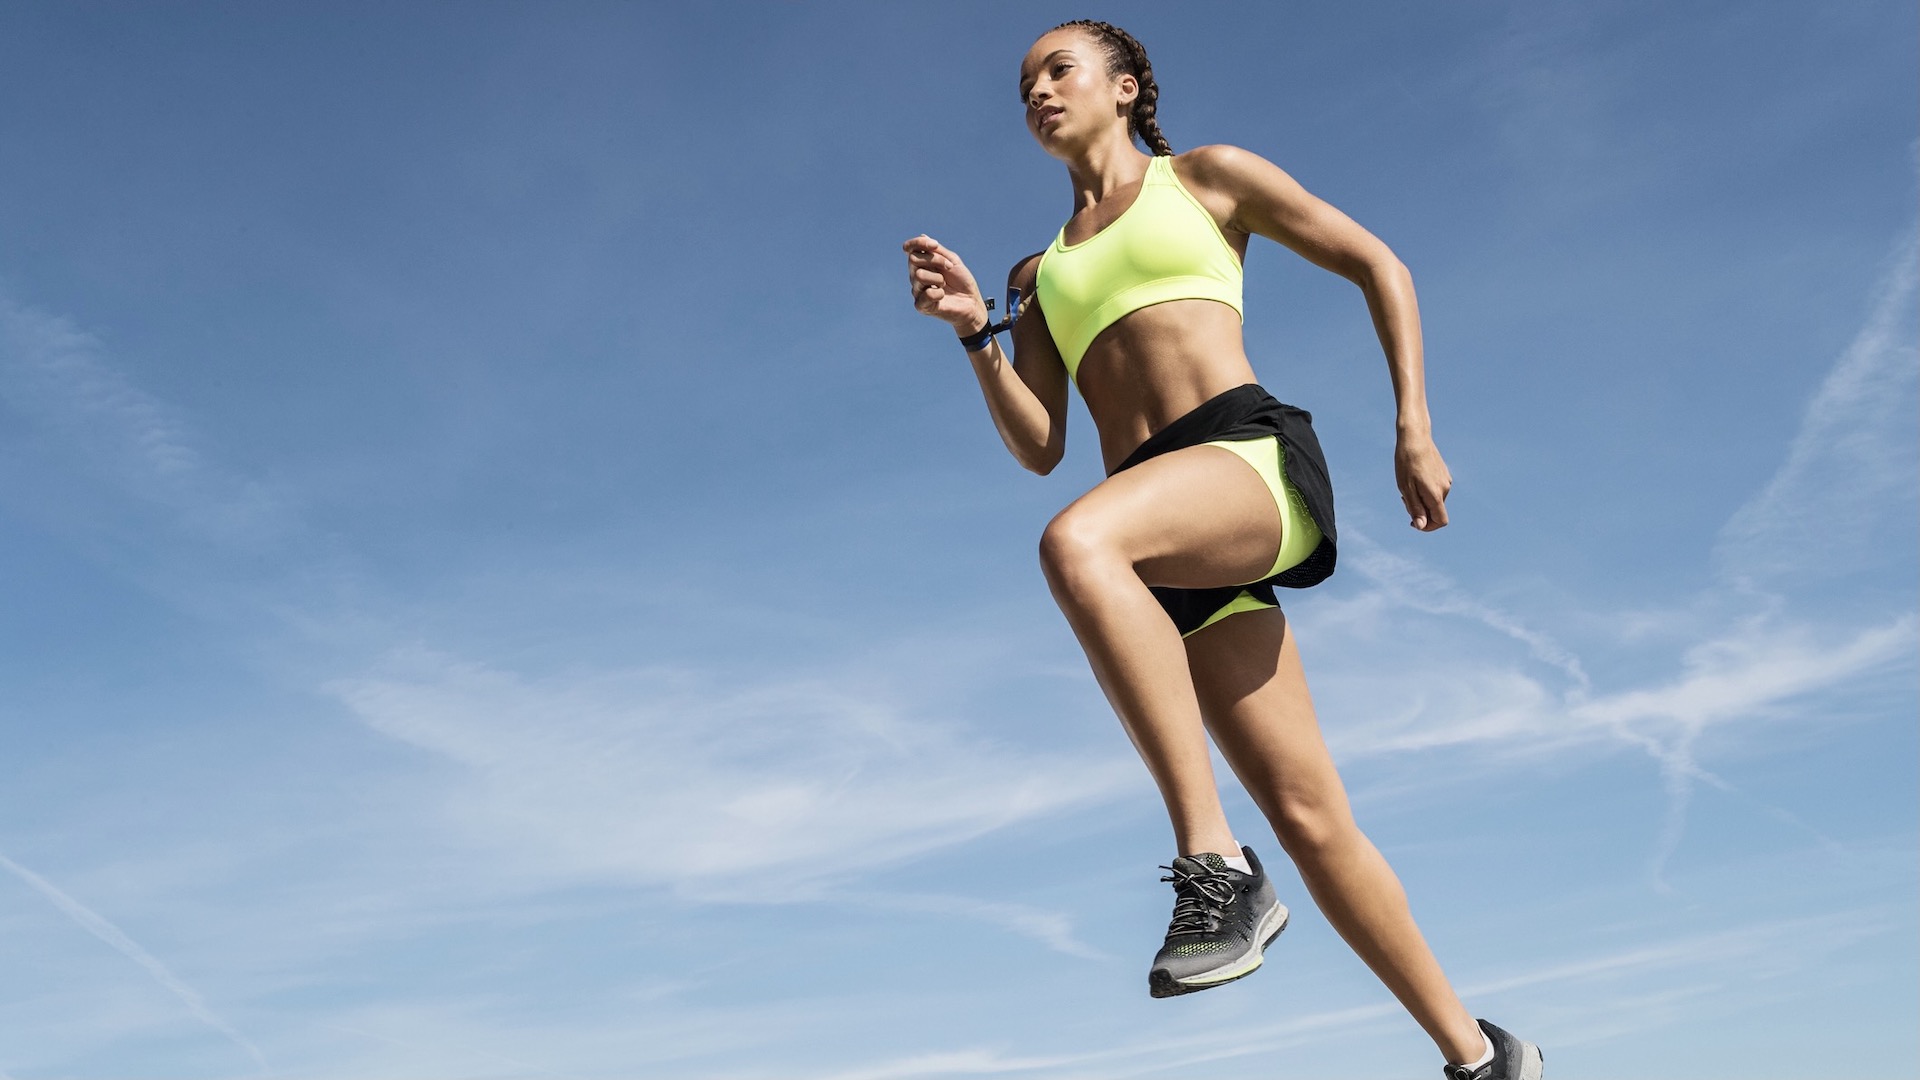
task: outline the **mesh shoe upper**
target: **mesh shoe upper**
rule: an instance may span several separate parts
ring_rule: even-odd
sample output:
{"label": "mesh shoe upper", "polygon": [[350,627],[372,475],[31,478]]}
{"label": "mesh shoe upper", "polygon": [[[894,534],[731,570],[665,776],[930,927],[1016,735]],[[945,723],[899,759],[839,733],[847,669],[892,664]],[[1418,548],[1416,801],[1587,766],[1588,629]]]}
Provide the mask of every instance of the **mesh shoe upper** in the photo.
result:
{"label": "mesh shoe upper", "polygon": [[1262,947],[1284,925],[1285,911],[1276,902],[1272,887],[1250,850],[1242,849],[1254,872],[1245,874],[1228,866],[1218,853],[1175,858],[1162,880],[1172,884],[1177,895],[1165,940],[1154,961],[1151,983],[1157,996],[1190,991],[1242,976],[1258,966]]}

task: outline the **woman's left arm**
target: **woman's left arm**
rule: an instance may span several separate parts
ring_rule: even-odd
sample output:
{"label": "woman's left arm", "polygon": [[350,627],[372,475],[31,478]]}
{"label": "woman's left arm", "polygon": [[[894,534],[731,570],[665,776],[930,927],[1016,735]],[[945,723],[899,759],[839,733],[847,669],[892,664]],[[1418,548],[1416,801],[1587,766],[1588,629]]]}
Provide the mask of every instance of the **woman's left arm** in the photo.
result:
{"label": "woman's left arm", "polygon": [[1202,146],[1179,156],[1181,171],[1190,173],[1216,211],[1224,210],[1229,228],[1273,239],[1319,266],[1352,281],[1361,288],[1388,363],[1396,404],[1395,479],[1414,528],[1433,531],[1448,524],[1445,502],[1452,478],[1434,443],[1425,392],[1421,328],[1411,274],[1388,246],[1333,206],[1311,194],[1283,170],[1255,154],[1229,145]]}

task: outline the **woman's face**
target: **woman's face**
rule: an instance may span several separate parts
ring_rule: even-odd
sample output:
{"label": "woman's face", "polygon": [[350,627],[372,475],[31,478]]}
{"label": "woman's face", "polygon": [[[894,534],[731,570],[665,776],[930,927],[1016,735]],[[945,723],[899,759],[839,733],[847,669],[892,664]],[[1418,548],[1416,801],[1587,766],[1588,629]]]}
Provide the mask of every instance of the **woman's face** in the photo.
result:
{"label": "woman's face", "polygon": [[1130,73],[1111,78],[1106,72],[1106,53],[1090,36],[1075,28],[1066,28],[1043,35],[1032,47],[1021,65],[1019,85],[1028,129],[1049,153],[1062,157],[1068,148],[1091,142],[1117,123],[1124,132],[1126,115],[1138,93],[1138,82]]}

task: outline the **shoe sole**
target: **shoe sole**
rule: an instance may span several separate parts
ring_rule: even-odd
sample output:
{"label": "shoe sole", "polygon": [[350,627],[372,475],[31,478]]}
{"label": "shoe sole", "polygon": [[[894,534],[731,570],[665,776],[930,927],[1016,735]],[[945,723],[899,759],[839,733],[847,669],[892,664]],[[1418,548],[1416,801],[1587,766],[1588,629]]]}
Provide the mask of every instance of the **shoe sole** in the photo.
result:
{"label": "shoe sole", "polygon": [[1155,968],[1150,973],[1150,995],[1156,999],[1184,995],[1226,984],[1251,974],[1263,964],[1265,950],[1287,926],[1291,915],[1284,906],[1276,903],[1263,920],[1263,926],[1277,917],[1277,924],[1257,935],[1258,946],[1236,960],[1204,973],[1177,980],[1164,968]]}

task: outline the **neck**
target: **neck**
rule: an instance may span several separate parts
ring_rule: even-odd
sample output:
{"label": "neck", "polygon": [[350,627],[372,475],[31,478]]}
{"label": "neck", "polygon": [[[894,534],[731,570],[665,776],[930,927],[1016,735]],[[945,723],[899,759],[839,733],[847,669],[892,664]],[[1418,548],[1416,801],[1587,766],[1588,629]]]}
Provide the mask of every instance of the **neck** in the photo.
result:
{"label": "neck", "polygon": [[1122,130],[1116,138],[1109,138],[1089,146],[1083,151],[1065,159],[1074,191],[1075,211],[1097,204],[1118,189],[1137,183],[1144,175],[1151,156],[1140,152]]}

